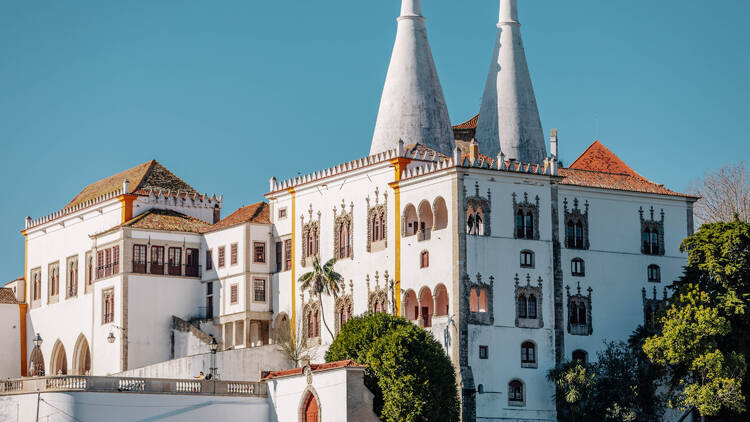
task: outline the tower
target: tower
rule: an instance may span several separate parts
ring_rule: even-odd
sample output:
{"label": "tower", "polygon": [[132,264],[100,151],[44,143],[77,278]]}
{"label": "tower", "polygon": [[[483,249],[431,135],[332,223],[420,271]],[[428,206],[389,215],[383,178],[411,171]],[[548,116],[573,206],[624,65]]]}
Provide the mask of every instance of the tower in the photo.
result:
{"label": "tower", "polygon": [[450,154],[454,145],[453,134],[446,104],[426,33],[425,19],[421,13],[420,0],[402,0],[401,15],[397,20],[398,24],[397,34],[383,91],[371,146],[370,155],[396,148],[400,139],[409,144],[418,142],[445,154]]}
{"label": "tower", "polygon": [[500,12],[497,37],[477,123],[476,138],[483,153],[494,157],[501,151],[509,158],[523,162],[540,163],[546,158],[546,147],[539,114],[521,37],[517,8],[517,0],[500,0]]}

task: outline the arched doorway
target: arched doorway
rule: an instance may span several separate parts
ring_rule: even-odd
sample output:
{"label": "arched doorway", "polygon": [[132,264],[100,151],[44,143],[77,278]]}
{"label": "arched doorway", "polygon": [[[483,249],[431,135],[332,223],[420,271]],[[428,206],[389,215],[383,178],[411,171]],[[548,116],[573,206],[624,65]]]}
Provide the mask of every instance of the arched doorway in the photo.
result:
{"label": "arched doorway", "polygon": [[89,345],[84,335],[82,333],[78,339],[74,350],[72,374],[75,375],[90,375],[91,371],[91,358]]}
{"label": "arched doorway", "polygon": [[320,422],[320,411],[318,402],[315,396],[312,391],[309,391],[305,397],[302,407],[301,412],[301,422]]}
{"label": "arched doorway", "polygon": [[50,370],[49,375],[67,375],[67,357],[65,349],[60,340],[57,340],[53,348],[50,361],[51,361]]}
{"label": "arched doorway", "polygon": [[285,312],[280,312],[277,316],[274,321],[273,335],[274,343],[278,344],[286,342],[291,338],[291,330],[289,318]]}
{"label": "arched doorway", "polygon": [[28,373],[28,376],[32,377],[45,375],[45,368],[44,359],[40,348],[34,347],[31,353],[29,361],[30,361]]}

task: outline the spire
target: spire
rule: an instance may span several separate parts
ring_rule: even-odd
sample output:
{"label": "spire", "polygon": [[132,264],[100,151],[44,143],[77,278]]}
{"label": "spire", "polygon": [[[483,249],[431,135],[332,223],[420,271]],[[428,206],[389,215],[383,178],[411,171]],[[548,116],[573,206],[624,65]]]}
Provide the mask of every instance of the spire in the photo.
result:
{"label": "spire", "polygon": [[509,158],[523,162],[542,163],[546,155],[545,140],[523,46],[518,18],[517,0],[500,0],[500,13],[498,25],[498,34],[482,101],[476,132],[476,138],[483,153],[492,156],[497,155],[500,150]]}
{"label": "spire", "polygon": [[384,87],[370,151],[374,154],[396,148],[400,139],[409,144],[418,142],[449,156],[454,146],[453,134],[446,104],[427,37],[425,20],[421,13],[420,0],[402,0],[401,15],[397,20],[398,24],[396,39]]}

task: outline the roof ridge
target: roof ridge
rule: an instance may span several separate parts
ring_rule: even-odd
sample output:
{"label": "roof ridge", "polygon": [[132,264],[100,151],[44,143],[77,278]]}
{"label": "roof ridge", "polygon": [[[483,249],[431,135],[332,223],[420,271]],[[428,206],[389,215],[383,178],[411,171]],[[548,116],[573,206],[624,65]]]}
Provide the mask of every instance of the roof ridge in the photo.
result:
{"label": "roof ridge", "polygon": [[[597,139],[568,167],[570,169],[592,171],[603,173],[616,174],[622,174],[639,178],[646,181],[650,181],[638,173],[634,170],[618,156]],[[600,156],[602,153],[604,157]]]}
{"label": "roof ridge", "polygon": [[[141,188],[141,184],[146,180],[153,170],[155,166],[158,162],[157,163],[156,159],[151,159],[153,160],[150,160],[148,168],[144,174],[139,181],[135,185],[135,189],[131,189],[132,192],[136,191]],[[135,181],[130,181],[133,182]]]}

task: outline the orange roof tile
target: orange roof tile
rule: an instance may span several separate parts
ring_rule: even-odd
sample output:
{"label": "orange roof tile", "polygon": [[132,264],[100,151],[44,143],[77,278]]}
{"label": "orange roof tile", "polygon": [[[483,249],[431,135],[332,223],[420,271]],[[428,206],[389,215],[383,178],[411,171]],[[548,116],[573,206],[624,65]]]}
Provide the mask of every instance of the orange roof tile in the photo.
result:
{"label": "orange roof tile", "polygon": [[17,304],[19,303],[16,299],[15,295],[12,289],[8,288],[0,288],[0,304]]}
{"label": "orange roof tile", "polygon": [[453,126],[453,129],[476,129],[478,120],[479,114],[477,114],[466,122]]}
{"label": "orange roof tile", "polygon": [[211,226],[210,224],[204,221],[172,210],[158,209],[150,209],[144,213],[120,225],[114,227],[105,232],[110,232],[119,228],[124,227],[147,230],[173,231],[182,232],[199,233]]}
{"label": "orange roof tile", "polygon": [[[364,365],[359,364],[351,360],[345,360],[341,361],[319,364],[309,364],[310,368],[314,372],[332,369],[343,368],[364,368]],[[281,377],[295,375],[299,375],[303,373],[305,367],[300,367],[282,371],[263,372],[261,380],[266,380]]]}
{"label": "orange roof tile", "polygon": [[70,208],[85,202],[116,191],[122,187],[122,184],[125,179],[129,180],[131,185],[131,192],[140,193],[137,191],[155,188],[165,190],[180,190],[189,193],[197,193],[197,191],[166,168],[155,160],[152,160],[91,184],[86,187],[72,200],[66,205],[64,209]]}
{"label": "orange roof tile", "polygon": [[628,175],[646,180],[637,173],[612,152],[597,140],[592,144],[569,166],[570,169],[594,171],[601,172]]}
{"label": "orange roof tile", "polygon": [[213,231],[222,229],[249,222],[253,223],[266,224],[270,224],[270,218],[269,205],[263,201],[258,203],[240,208],[217,223],[207,228],[204,232]]}

